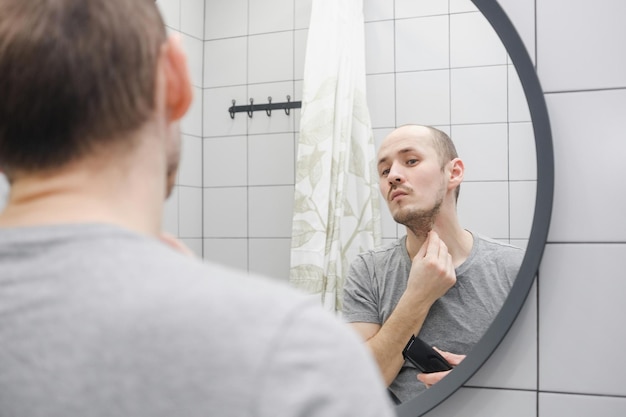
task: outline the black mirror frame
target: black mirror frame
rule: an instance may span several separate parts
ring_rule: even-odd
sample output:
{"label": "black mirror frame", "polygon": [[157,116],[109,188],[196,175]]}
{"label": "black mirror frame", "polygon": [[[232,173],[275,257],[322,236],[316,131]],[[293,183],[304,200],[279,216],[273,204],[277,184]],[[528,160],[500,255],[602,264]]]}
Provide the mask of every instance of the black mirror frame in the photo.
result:
{"label": "black mirror frame", "polygon": [[548,233],[552,211],[554,180],[554,164],[552,138],[546,102],[533,63],[519,35],[506,14],[496,0],[471,0],[490,23],[503,43],[516,69],[525,93],[531,117],[535,139],[537,162],[537,185],[534,217],[527,248],[518,276],[505,303],[484,335],[463,362],[441,381],[415,398],[397,406],[396,410],[398,417],[414,417],[423,415],[446,399],[471,378],[496,349],[512,325],[524,303],[535,279],[543,253]]}

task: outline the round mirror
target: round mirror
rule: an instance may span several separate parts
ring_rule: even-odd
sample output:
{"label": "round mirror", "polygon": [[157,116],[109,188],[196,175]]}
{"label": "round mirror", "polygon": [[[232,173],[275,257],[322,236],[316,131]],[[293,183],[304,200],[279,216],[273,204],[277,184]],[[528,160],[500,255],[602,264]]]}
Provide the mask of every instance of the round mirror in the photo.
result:
{"label": "round mirror", "polygon": [[[430,39],[441,40],[434,35],[416,42],[402,38],[401,31],[405,27],[411,32],[409,19],[396,23],[396,48],[402,48],[402,43],[417,45],[420,54],[440,54],[441,47],[448,52],[448,67],[441,72],[448,76],[448,90],[435,89],[436,70],[430,71],[432,80],[405,88],[397,84],[395,94],[412,94],[414,103],[406,109],[396,108],[397,124],[410,123],[430,124],[449,132],[468,168],[459,201],[459,217],[466,228],[527,248],[516,280],[503,306],[488,329],[463,362],[437,384],[397,407],[399,417],[413,417],[423,415],[457,390],[478,370],[501,342],[519,312],[534,281],[546,240],[551,213],[553,189],[553,154],[549,120],[543,94],[532,62],[517,32],[496,0],[472,0],[467,10],[448,14],[445,28],[448,32],[448,44],[427,46]],[[423,120],[434,112],[442,100],[449,106],[449,121]],[[500,181],[493,179],[498,163],[505,166],[506,177]],[[504,144],[476,142],[498,136],[507,138]],[[491,153],[504,146],[504,160],[491,158]],[[464,26],[468,36],[455,39],[459,32],[452,25]],[[480,221],[484,218],[505,219],[505,225]],[[398,75],[398,84],[412,76],[409,72]],[[498,55],[498,46],[490,43],[494,40],[501,42],[503,55]],[[470,45],[478,36],[483,40],[480,45]],[[416,31],[425,34],[433,28],[425,27]],[[492,209],[495,215],[486,217],[484,211]],[[485,159],[485,149],[489,149],[489,158]],[[455,7],[467,7],[456,1]],[[463,49],[464,42],[468,42],[467,49]]]}

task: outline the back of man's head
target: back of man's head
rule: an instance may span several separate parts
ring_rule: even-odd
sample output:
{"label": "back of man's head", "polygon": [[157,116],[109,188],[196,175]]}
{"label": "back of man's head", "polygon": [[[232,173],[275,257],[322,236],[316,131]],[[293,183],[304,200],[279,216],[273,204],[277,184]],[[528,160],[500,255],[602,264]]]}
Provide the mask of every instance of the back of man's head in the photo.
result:
{"label": "back of man's head", "polygon": [[153,0],[0,0],[0,164],[9,176],[16,172],[27,172],[57,168],[93,151],[123,145],[126,137],[149,119],[155,107],[156,69],[160,48],[167,37],[162,19]]}

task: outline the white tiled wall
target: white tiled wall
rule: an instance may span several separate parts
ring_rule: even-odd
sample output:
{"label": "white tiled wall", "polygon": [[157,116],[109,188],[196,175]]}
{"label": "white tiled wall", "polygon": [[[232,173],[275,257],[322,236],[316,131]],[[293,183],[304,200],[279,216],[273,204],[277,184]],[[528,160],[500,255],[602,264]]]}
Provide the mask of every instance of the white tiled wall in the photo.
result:
{"label": "white tiled wall", "polygon": [[[626,26],[622,24],[626,6],[622,0],[575,2],[568,0],[498,0],[519,32],[540,76],[551,118],[555,156],[555,200],[549,237],[538,279],[512,329],[479,372],[460,390],[427,415],[550,417],[555,416],[621,416],[626,414],[626,393],[624,389],[626,334],[620,322],[626,311],[621,298],[625,292],[621,261],[626,255],[626,201],[622,171],[626,128]],[[197,58],[191,59],[198,102],[184,124],[185,141],[202,138],[202,165],[196,177],[202,179],[202,218],[182,222],[183,208],[198,197],[180,189],[195,190],[196,154],[190,149],[184,157],[179,186],[168,204],[167,227],[188,229],[191,244],[199,241],[191,231],[194,220],[201,231],[203,256],[240,268],[284,278],[288,270],[290,194],[294,192],[291,174],[298,126],[298,111],[292,116],[256,113],[252,120],[240,112],[232,121],[227,111],[232,99],[243,105],[253,96],[257,103],[266,101],[268,95],[280,101],[288,93],[297,101],[303,75],[303,59],[311,0],[254,0],[206,1],[159,0],[171,29],[203,43],[202,65]],[[411,122],[431,123],[451,133],[468,164],[467,182],[461,192],[461,216],[495,234],[503,233],[523,246],[531,220],[523,206],[533,204],[536,175],[532,126],[515,71],[487,28],[467,31],[467,25],[483,20],[468,0],[363,0],[366,21],[368,92],[377,143],[396,125]],[[492,214],[471,195],[472,187],[498,196],[498,186],[507,198],[493,197],[507,215]],[[428,36],[449,53],[397,39],[399,34],[428,29]],[[383,218],[383,233],[388,241],[403,232],[388,216]],[[189,21],[187,5],[195,4],[204,20],[202,39],[196,22]],[[478,43],[489,47],[470,54],[468,48]],[[507,87],[484,88],[496,78]],[[482,121],[474,126],[466,116],[471,112]],[[235,46],[230,50],[215,46],[219,40]],[[475,164],[481,155],[492,159],[490,164]],[[475,88],[460,87],[461,79],[471,80]],[[506,128],[506,146],[497,141]],[[419,97],[430,94],[427,106]],[[213,48],[223,56],[206,53]],[[440,21],[448,31],[433,24]]]}
{"label": "white tiled wall", "polygon": [[[531,119],[521,85],[504,47],[486,19],[469,0],[416,2],[402,1],[365,0],[366,67],[369,109],[378,144],[384,135],[384,131],[406,123],[417,123],[433,125],[449,133],[466,165],[466,175],[459,202],[459,215],[464,226],[472,230],[525,247],[529,235],[534,204],[536,166]],[[383,238],[388,241],[404,233],[404,228],[395,226],[386,209],[383,213]]]}
{"label": "white tiled wall", "polygon": [[292,208],[295,177],[295,154],[299,109],[292,109],[289,116],[283,111],[273,111],[270,117],[262,111],[253,113],[252,119],[244,112],[231,117],[227,110],[235,101],[236,105],[258,104],[299,100],[299,90],[304,70],[304,57],[311,0],[222,1],[205,0],[203,114],[203,226],[204,258],[249,271],[273,276],[284,281],[288,280]]}

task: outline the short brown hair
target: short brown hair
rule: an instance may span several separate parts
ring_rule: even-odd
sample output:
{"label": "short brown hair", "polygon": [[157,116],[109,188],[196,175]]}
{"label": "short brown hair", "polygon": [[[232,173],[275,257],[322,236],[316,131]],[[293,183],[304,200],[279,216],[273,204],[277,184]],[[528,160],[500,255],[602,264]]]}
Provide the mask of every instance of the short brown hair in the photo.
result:
{"label": "short brown hair", "polygon": [[160,48],[167,38],[164,24],[154,0],[0,0],[0,166],[9,173],[14,170],[42,170],[59,167],[96,149],[123,142],[124,135],[133,132],[149,119],[155,105],[156,69]]}
{"label": "short brown hair", "polygon": [[[444,167],[446,163],[456,158],[458,158],[458,154],[455,146],[450,137],[444,132],[438,129],[431,126],[426,126],[432,134],[434,146],[438,154],[442,168]],[[457,201],[460,191],[460,184],[455,190],[455,198]]]}

